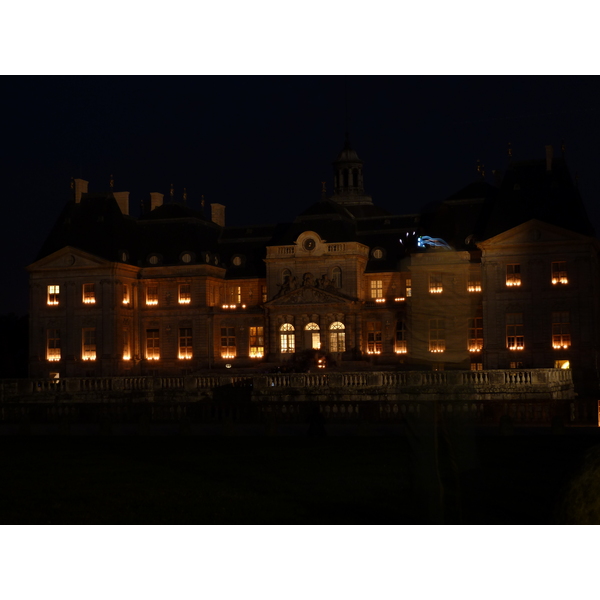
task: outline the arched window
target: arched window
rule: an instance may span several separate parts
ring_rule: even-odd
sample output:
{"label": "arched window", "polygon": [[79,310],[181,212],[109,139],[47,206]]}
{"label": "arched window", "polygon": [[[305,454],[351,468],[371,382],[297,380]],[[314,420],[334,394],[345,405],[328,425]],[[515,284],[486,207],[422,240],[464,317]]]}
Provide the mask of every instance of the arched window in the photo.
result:
{"label": "arched window", "polygon": [[312,322],[306,325],[305,331],[309,332],[309,347],[315,350],[319,350],[321,346],[320,331],[319,324]]}
{"label": "arched window", "polygon": [[341,268],[337,267],[335,267],[332,272],[332,284],[337,288],[341,288],[342,286],[342,273]]}
{"label": "arched window", "polygon": [[330,331],[329,336],[329,351],[333,353],[345,351],[345,325],[341,322],[337,321],[332,323],[329,328]]}
{"label": "arched window", "polygon": [[280,328],[280,343],[281,353],[295,353],[295,330],[293,325],[289,323],[283,323]]}

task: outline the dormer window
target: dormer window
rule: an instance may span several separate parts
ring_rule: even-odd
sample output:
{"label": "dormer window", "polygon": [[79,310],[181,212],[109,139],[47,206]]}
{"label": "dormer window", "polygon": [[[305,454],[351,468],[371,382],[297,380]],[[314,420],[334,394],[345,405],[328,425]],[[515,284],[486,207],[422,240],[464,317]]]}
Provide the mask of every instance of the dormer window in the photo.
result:
{"label": "dormer window", "polygon": [[47,305],[59,305],[60,286],[58,285],[49,285],[47,288]]}
{"label": "dormer window", "polygon": [[96,300],[95,293],[95,287],[93,283],[89,283],[87,284],[83,284],[83,294],[82,299],[84,304],[95,304]]}
{"label": "dormer window", "polygon": [[148,260],[149,264],[153,265],[154,266],[158,265],[159,261],[159,257],[156,255],[151,255]]}

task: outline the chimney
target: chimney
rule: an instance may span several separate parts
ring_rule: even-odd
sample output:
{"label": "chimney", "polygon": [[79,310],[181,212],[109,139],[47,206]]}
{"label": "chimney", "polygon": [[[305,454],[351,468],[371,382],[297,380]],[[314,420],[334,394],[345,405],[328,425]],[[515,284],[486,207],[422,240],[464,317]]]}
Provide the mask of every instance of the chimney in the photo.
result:
{"label": "chimney", "polygon": [[129,215],[129,192],[113,192],[113,195],[123,215]]}
{"label": "chimney", "polygon": [[545,146],[546,152],[546,171],[549,172],[552,170],[553,151],[553,147],[551,145],[547,145]]}
{"label": "chimney", "polygon": [[160,193],[150,193],[151,200],[150,205],[150,209],[151,211],[160,206],[164,203],[163,202],[164,195]]}
{"label": "chimney", "polygon": [[74,191],[75,203],[79,203],[83,194],[88,194],[88,188],[89,182],[82,179],[74,179]]}
{"label": "chimney", "polygon": [[215,223],[223,227],[225,226],[225,206],[221,204],[215,203],[211,203],[211,220]]}

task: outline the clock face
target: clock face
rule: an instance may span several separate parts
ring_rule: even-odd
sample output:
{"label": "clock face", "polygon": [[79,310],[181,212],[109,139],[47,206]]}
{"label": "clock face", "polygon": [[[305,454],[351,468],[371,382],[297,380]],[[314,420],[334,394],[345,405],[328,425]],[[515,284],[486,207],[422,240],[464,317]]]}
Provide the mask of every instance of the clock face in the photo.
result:
{"label": "clock face", "polygon": [[315,239],[309,238],[303,242],[303,246],[305,250],[310,251],[314,249],[316,245]]}

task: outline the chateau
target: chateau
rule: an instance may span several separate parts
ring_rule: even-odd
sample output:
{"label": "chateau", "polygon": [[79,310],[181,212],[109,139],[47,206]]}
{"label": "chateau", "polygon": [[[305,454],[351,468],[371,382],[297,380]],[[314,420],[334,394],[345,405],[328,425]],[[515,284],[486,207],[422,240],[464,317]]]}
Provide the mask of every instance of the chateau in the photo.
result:
{"label": "chateau", "polygon": [[180,202],[164,202],[163,194],[151,193],[148,207],[138,219],[129,216],[129,192],[89,193],[87,181],[74,179],[72,195],[30,270],[30,376],[39,378],[144,375],[177,376],[228,367],[253,372],[281,367],[306,350],[317,350],[314,366],[345,370],[461,370],[571,368],[578,391],[596,391],[599,342],[599,245],[563,157],[555,157],[549,145],[544,159],[510,163],[493,186],[481,179],[416,214],[392,214],[376,206],[365,190],[362,162],[347,140],[334,166],[334,193],[305,208],[292,223],[232,227],[225,224],[225,205],[211,204],[211,217]]}

